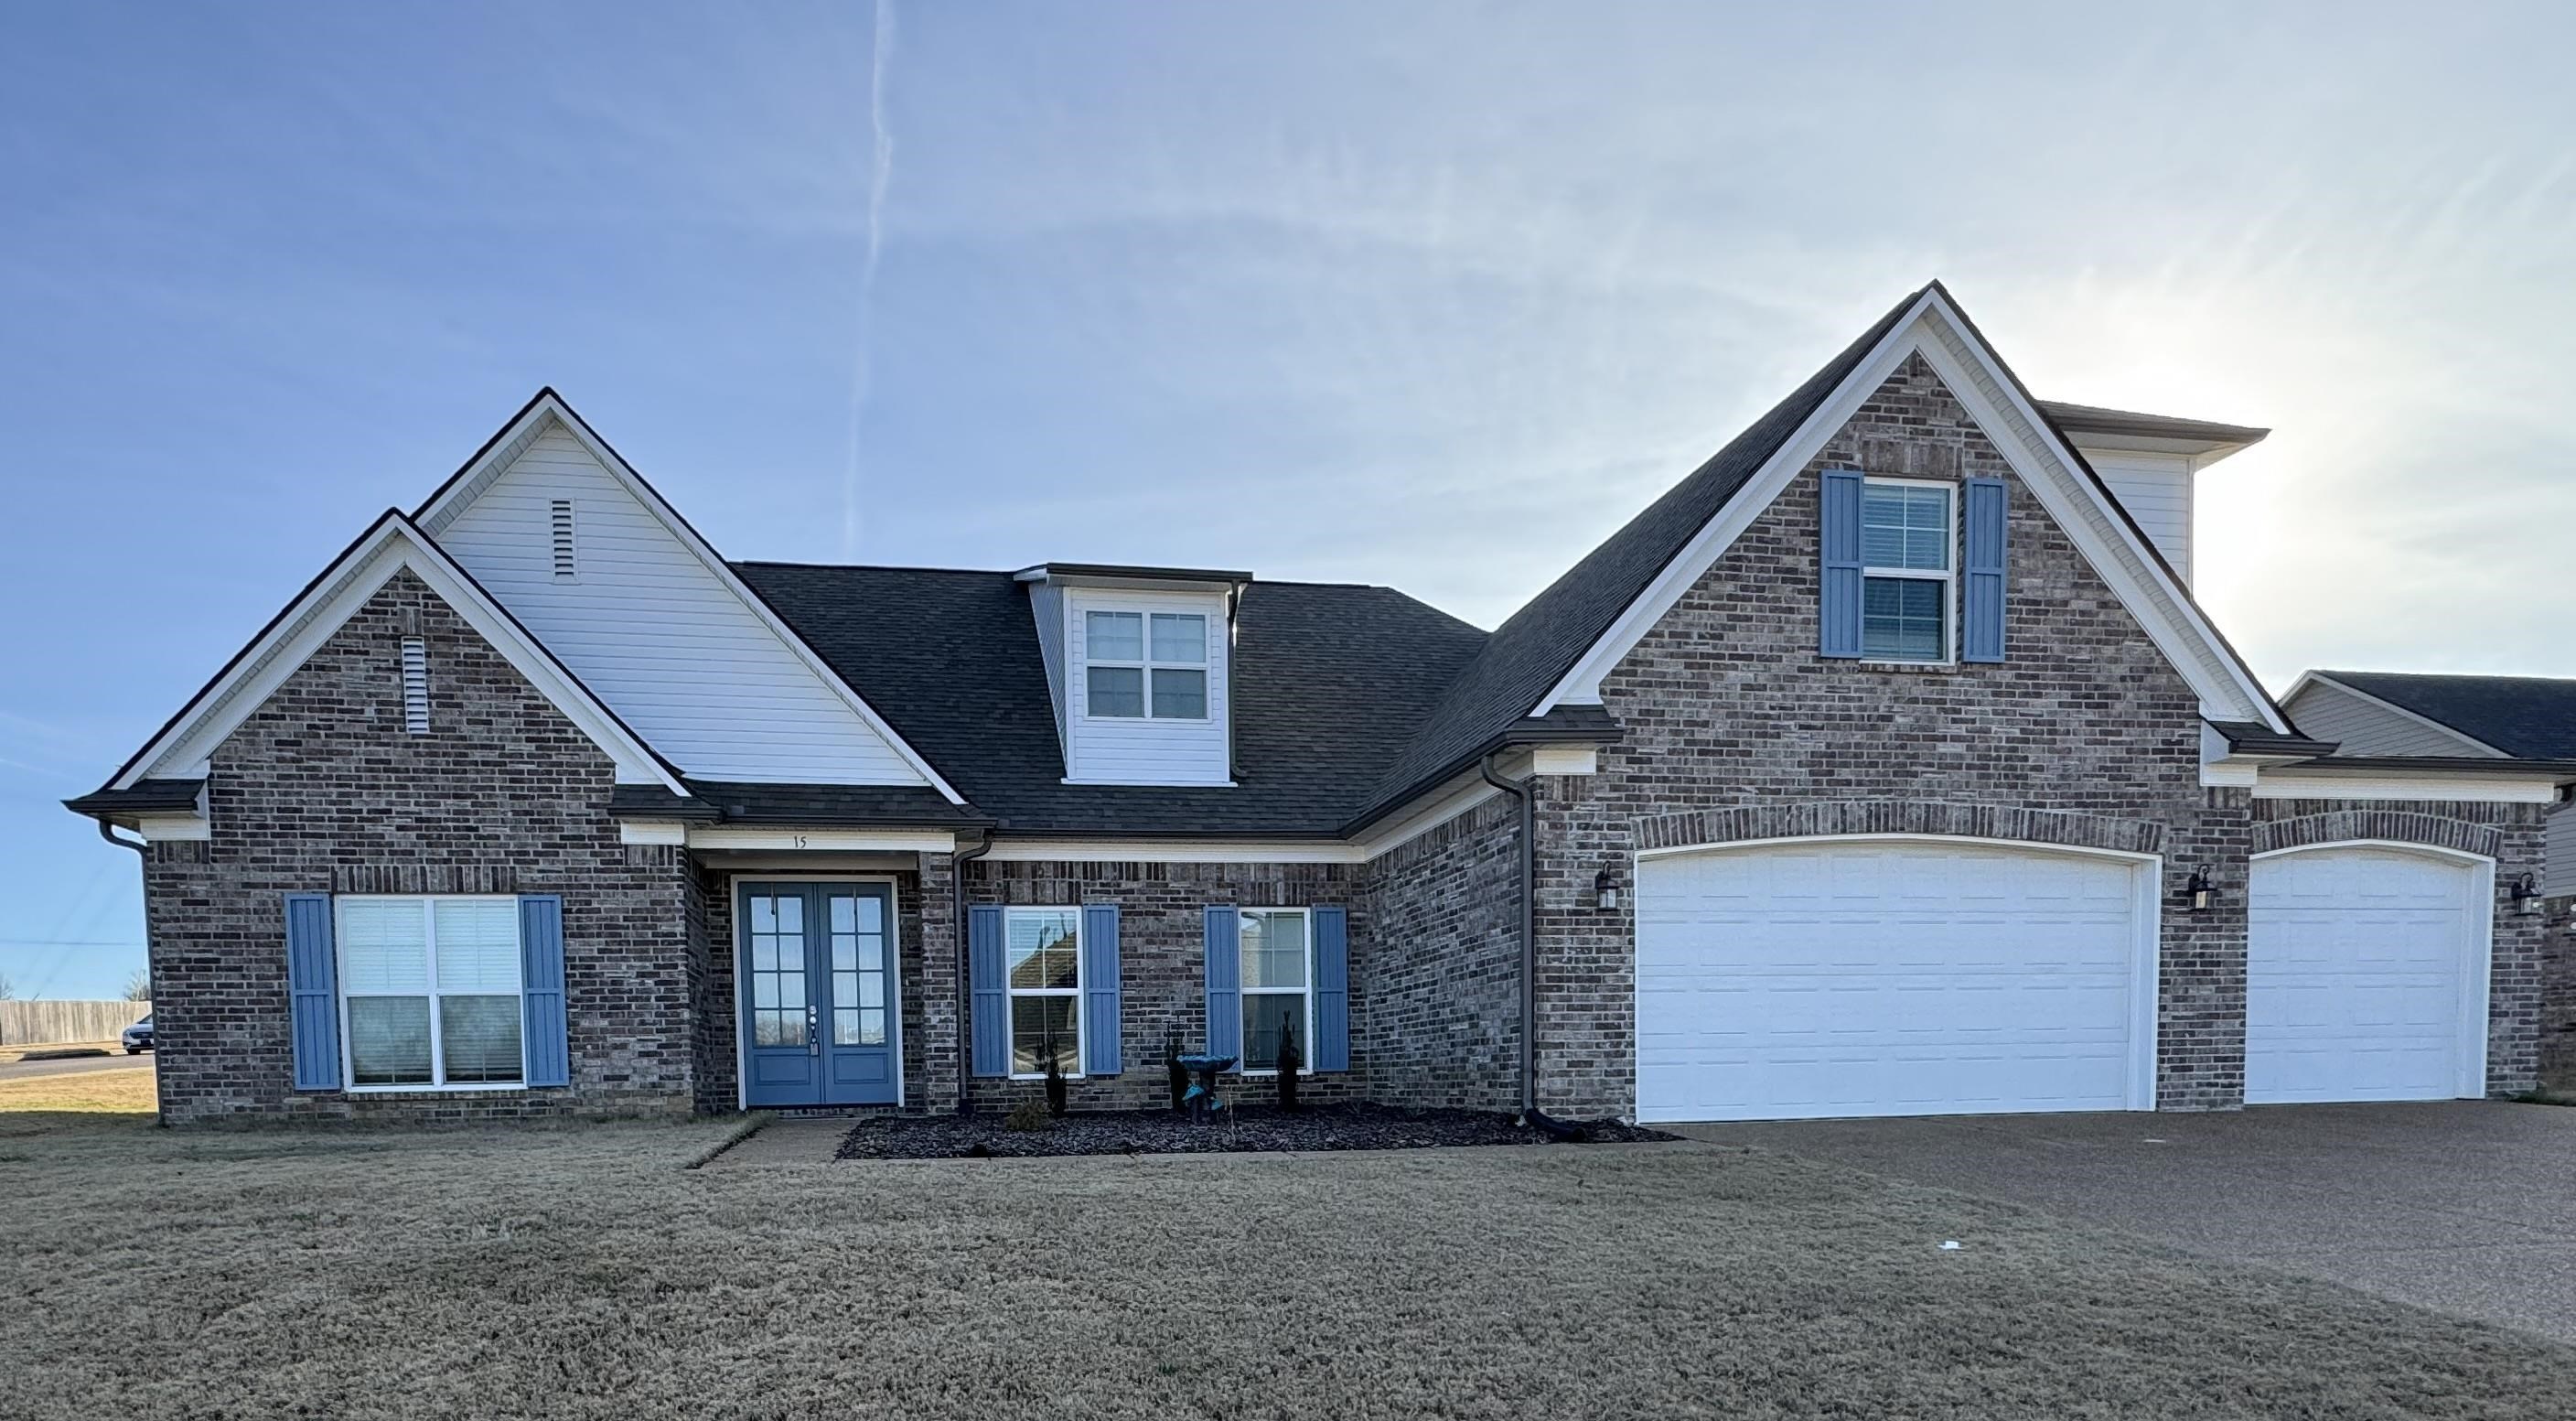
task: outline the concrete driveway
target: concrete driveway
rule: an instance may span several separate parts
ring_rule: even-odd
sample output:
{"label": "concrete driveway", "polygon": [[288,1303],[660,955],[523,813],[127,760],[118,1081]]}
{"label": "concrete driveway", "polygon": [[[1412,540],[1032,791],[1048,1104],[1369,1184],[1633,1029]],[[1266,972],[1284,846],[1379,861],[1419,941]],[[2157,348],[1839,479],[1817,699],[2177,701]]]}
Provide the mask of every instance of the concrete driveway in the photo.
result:
{"label": "concrete driveway", "polygon": [[2332,1281],[2447,1313],[2576,1344],[2576,1108],[2484,1102],[2263,1107],[2222,1114],[2096,1114],[1760,1123],[1671,1127],[1691,1136],[1837,1161],[1883,1175],[2020,1203],[2073,1219],[2140,1233],[2200,1254],[2254,1262]]}

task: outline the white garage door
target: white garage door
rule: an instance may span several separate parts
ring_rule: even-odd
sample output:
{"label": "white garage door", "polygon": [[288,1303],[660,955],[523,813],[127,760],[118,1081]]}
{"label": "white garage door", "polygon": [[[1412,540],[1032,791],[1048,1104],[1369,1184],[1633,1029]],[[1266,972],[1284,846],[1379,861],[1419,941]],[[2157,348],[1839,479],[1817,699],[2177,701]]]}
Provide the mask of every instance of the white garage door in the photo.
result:
{"label": "white garage door", "polygon": [[1642,1120],[1671,1121],[2144,1108],[2152,1102],[2151,928],[2140,920],[2151,867],[2134,861],[1943,841],[1822,841],[1651,857],[1640,862],[1637,953],[1638,1111]]}
{"label": "white garage door", "polygon": [[2246,1093],[2249,1103],[2438,1099],[2483,1094],[2485,940],[2483,872],[2467,863],[2393,849],[2344,847],[2300,851],[2254,860],[2250,896]]}

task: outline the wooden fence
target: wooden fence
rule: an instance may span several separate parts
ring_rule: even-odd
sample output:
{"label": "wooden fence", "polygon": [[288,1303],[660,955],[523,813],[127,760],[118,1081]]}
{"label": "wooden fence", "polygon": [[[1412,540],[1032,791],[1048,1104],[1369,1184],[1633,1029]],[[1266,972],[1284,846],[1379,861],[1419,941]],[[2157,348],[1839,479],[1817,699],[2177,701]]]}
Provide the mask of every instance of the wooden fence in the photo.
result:
{"label": "wooden fence", "polygon": [[0,1000],[0,1045],[110,1042],[151,1010],[149,1001],[128,1001]]}

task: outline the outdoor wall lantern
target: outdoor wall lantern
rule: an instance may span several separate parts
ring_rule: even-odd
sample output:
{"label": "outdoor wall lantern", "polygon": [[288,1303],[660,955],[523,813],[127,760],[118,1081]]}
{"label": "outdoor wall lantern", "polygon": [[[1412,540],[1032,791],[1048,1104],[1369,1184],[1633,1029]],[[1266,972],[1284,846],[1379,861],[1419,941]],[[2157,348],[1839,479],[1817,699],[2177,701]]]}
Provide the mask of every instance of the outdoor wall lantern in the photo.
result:
{"label": "outdoor wall lantern", "polygon": [[2189,911],[2196,913],[2203,913],[2212,910],[2218,894],[2204,867],[2193,871],[2186,885],[2185,893]]}
{"label": "outdoor wall lantern", "polygon": [[1605,911],[1614,911],[1619,907],[1620,891],[1614,871],[1608,867],[1604,867],[1596,874],[1593,886],[1598,908]]}
{"label": "outdoor wall lantern", "polygon": [[2531,873],[2525,873],[2509,885],[2510,903],[2518,914],[2534,915],[2540,911],[2542,896]]}

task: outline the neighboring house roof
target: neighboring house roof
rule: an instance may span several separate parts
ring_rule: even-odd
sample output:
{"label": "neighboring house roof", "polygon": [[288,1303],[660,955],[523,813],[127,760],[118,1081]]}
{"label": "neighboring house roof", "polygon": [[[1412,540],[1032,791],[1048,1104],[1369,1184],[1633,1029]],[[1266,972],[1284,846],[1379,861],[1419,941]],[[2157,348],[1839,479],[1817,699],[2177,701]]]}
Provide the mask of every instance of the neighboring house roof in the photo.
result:
{"label": "neighboring house roof", "polygon": [[2331,681],[2438,723],[2515,759],[2576,760],[2576,679],[2467,675],[2337,671],[2310,672],[2316,678]]}
{"label": "neighboring house roof", "polygon": [[1121,834],[1335,834],[1368,803],[1385,770],[1444,690],[1486,641],[1485,632],[1386,587],[1253,581],[1242,592],[1232,683],[1234,787],[1068,785],[1028,592],[1012,572],[745,562],[734,569],[910,742],[946,772],[974,808],[1015,830]]}

